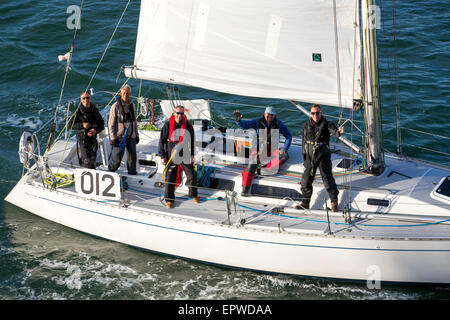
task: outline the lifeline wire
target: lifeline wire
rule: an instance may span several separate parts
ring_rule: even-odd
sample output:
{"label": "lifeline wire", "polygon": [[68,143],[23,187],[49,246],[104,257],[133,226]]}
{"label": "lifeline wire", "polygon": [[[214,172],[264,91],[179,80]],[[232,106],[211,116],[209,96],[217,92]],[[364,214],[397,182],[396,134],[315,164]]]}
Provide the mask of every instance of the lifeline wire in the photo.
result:
{"label": "lifeline wire", "polygon": [[111,36],[103,53],[91,78],[87,86],[85,91],[87,91],[92,82],[101,63],[104,57],[117,30],[119,26],[128,7],[131,0],[128,0],[128,1],[124,10],[123,11],[121,16]]}

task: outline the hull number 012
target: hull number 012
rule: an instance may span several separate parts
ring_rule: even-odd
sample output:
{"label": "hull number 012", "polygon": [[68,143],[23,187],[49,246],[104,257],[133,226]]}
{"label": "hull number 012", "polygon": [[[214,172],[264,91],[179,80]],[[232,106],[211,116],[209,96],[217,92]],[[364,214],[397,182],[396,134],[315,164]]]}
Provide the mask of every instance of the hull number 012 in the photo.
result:
{"label": "hull number 012", "polygon": [[89,198],[98,199],[120,200],[121,196],[120,189],[120,175],[116,173],[110,172],[106,172],[94,170],[86,169],[76,169],[74,173],[75,179],[75,184],[76,192],[81,195]]}

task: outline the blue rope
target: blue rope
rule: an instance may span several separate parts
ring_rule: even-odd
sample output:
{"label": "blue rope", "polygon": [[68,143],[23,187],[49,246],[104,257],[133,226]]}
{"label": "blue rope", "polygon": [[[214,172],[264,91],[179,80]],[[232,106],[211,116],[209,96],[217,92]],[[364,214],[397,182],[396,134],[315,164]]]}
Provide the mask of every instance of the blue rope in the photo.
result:
{"label": "blue rope", "polygon": [[126,138],[128,129],[128,125],[125,129],[124,134],[119,144],[119,147],[122,149],[124,149],[126,145]]}
{"label": "blue rope", "polygon": [[197,176],[198,184],[203,187],[208,188],[210,187],[211,179],[211,174],[213,174],[215,169],[216,168],[201,165],[197,165]]}

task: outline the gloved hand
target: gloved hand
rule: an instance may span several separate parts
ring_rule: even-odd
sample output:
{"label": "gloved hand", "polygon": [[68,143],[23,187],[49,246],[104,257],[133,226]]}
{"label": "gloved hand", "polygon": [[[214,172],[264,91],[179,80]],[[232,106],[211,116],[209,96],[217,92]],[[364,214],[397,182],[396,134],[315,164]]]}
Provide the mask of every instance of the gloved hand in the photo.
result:
{"label": "gloved hand", "polygon": [[239,110],[235,110],[234,113],[234,117],[236,122],[239,122],[242,118],[242,116]]}
{"label": "gloved hand", "polygon": [[140,140],[139,137],[136,137],[135,140],[136,144],[138,144]]}
{"label": "gloved hand", "polygon": [[115,146],[116,144],[116,140],[110,140],[110,144],[111,146]]}
{"label": "gloved hand", "polygon": [[283,163],[286,162],[289,158],[288,152],[283,148],[280,148],[279,157],[278,156],[279,160]]}

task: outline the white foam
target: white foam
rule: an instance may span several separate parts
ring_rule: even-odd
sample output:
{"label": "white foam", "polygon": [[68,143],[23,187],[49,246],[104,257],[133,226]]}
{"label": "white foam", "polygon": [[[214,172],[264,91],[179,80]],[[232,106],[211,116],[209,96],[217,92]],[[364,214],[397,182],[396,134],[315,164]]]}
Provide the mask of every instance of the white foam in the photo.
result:
{"label": "white foam", "polygon": [[33,116],[25,117],[21,117],[16,114],[10,114],[6,119],[6,124],[10,126],[19,127],[26,130],[26,129],[33,130],[39,129],[42,124],[43,124],[42,120],[38,118]]}

